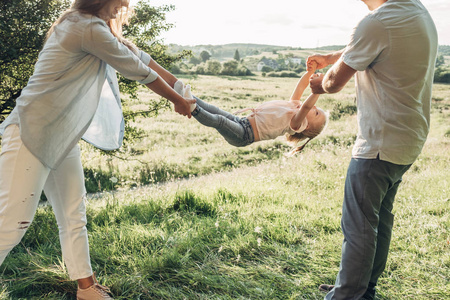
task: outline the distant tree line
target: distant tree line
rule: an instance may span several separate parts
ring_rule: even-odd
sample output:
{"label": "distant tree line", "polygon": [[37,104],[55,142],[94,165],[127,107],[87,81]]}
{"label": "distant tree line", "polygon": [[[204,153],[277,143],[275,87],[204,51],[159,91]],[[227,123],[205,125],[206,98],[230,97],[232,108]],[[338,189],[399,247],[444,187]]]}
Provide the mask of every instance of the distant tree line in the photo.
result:
{"label": "distant tree line", "polygon": [[205,45],[185,46],[174,44],[169,44],[169,51],[176,53],[185,50],[189,50],[196,56],[200,55],[201,52],[206,51],[210,54],[213,58],[221,61],[233,58],[236,53],[236,49],[238,49],[240,55],[240,59],[244,58],[248,56],[257,55],[263,52],[270,52],[280,50],[285,50],[289,49],[296,50],[301,50],[301,48],[294,48],[281,46],[267,45],[254,44],[234,43],[235,44],[215,45]]}
{"label": "distant tree line", "polygon": [[240,58],[239,52],[236,48],[233,59],[222,63],[217,60],[211,60],[212,55],[206,50],[202,51],[199,56],[191,56],[190,60],[183,61],[173,64],[171,68],[171,72],[175,74],[188,74],[211,75],[245,76],[250,76],[254,75],[243,63],[243,62]]}
{"label": "distant tree line", "polygon": [[[235,49],[233,59],[223,62],[213,59],[213,55],[206,50],[203,50],[198,56],[193,55],[188,59],[175,63],[171,68],[171,72],[175,74],[189,74],[212,75],[246,76],[254,75],[251,70],[262,71],[262,76],[277,77],[299,77],[299,74],[306,70],[305,65],[294,61],[294,56],[292,53],[284,54],[278,54],[277,59],[269,58],[264,56],[260,59],[250,58],[245,59],[241,58],[239,49]],[[257,68],[257,63],[263,63],[264,65],[261,69]],[[273,54],[277,54],[277,50],[273,50]]]}
{"label": "distant tree line", "polygon": [[[436,63],[436,67],[434,77],[434,82],[439,83],[450,83],[450,70],[449,66],[445,64],[445,59],[443,54],[439,54],[437,57]],[[445,51],[449,51],[448,52],[450,56],[450,46],[439,46],[441,50],[441,47],[447,47]]]}

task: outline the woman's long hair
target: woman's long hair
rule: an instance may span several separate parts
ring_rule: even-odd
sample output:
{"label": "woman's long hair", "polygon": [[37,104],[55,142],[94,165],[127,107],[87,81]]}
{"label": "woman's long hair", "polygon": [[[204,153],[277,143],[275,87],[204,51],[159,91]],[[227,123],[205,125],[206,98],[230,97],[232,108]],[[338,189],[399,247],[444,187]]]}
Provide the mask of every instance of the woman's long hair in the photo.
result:
{"label": "woman's long hair", "polygon": [[[69,16],[75,12],[92,15],[100,18],[99,13],[104,6],[110,1],[115,1],[113,0],[75,0],[69,9],[66,10],[52,25],[48,32],[47,31],[46,39],[48,39],[55,29],[55,26],[66,20]],[[124,38],[122,34],[122,28],[123,24],[128,25],[128,19],[133,13],[132,9],[128,8],[124,9],[121,9],[118,14],[116,19],[110,19],[107,23],[110,28],[113,35],[122,43],[135,53],[137,53],[137,47],[130,41]]]}

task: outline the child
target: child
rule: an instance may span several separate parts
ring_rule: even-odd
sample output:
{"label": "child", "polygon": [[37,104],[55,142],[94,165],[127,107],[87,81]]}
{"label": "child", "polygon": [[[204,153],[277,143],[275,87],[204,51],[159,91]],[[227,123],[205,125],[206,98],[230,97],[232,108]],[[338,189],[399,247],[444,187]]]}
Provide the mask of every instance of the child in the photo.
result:
{"label": "child", "polygon": [[[265,140],[274,139],[282,135],[286,135],[288,143],[294,146],[299,142],[305,139],[309,139],[303,145],[295,148],[288,154],[292,155],[302,150],[309,141],[321,133],[327,123],[328,118],[325,112],[321,109],[316,107],[315,104],[319,97],[319,94],[312,94],[302,103],[300,99],[304,91],[309,84],[310,76],[318,77],[323,75],[314,74],[315,69],[312,69],[302,76],[293,92],[289,101],[277,100],[266,102],[253,109],[245,109],[235,113],[239,113],[244,111],[251,110],[252,112],[248,117],[240,117],[220,109],[195,97],[197,103],[191,105],[192,115],[197,121],[206,126],[216,128],[229,144],[239,147],[246,146],[254,142]],[[187,99],[192,99],[190,92],[190,86],[186,85],[184,89],[184,97]]]}

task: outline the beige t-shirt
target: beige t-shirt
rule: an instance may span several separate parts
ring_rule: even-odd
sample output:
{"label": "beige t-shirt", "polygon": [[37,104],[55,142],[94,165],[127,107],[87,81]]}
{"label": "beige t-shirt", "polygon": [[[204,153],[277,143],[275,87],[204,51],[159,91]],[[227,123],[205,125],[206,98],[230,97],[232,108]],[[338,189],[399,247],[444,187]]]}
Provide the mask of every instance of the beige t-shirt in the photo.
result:
{"label": "beige t-shirt", "polygon": [[266,102],[253,109],[252,110],[260,140],[267,140],[274,139],[286,133],[293,134],[297,132],[302,132],[308,125],[306,118],[303,121],[300,128],[294,132],[290,125],[291,120],[301,107],[301,102],[299,101],[292,102],[292,101],[275,100]]}
{"label": "beige t-shirt", "polygon": [[351,41],[345,50],[341,58],[345,64],[357,70],[356,79],[358,134],[352,154],[354,158],[374,159],[378,154],[381,160],[402,165],[412,164],[421,152],[429,131],[431,98],[434,69],[438,43],[436,28],[428,12],[418,0],[389,0],[364,18],[354,30]]}

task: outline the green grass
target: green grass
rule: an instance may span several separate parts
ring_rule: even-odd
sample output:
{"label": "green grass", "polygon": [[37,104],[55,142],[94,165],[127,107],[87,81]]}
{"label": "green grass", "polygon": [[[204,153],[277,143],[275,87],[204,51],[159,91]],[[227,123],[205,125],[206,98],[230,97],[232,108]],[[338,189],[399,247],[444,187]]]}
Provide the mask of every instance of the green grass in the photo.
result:
{"label": "green grass", "polygon": [[[90,194],[87,213],[92,265],[100,281],[110,287],[117,299],[322,299],[324,295],[316,289],[320,283],[333,283],[339,266],[342,237],[340,221],[344,179],[356,131],[353,85],[349,85],[341,94],[320,97],[318,105],[337,115],[322,135],[297,156],[290,158],[283,156],[289,149],[281,139],[259,143],[243,148],[230,147],[214,130],[199,125],[194,119],[189,120],[166,111],[155,119],[138,119],[136,124],[148,133],[140,143],[129,147],[118,154],[131,160],[103,157],[82,142],[83,160],[94,190],[111,189],[116,191]],[[378,299],[450,299],[450,177],[448,171],[450,160],[449,112],[450,92],[447,85],[435,85],[431,131],[423,153],[407,174],[399,190],[394,210],[396,218],[390,255],[386,270],[380,280]],[[62,261],[56,224],[50,207],[40,206],[32,225],[20,245],[16,246],[0,268],[0,299],[75,299],[76,284],[69,279]],[[287,99],[297,79],[255,77],[251,79],[231,80],[227,77],[198,76],[194,79],[184,78],[194,86],[194,93],[230,111],[274,99]],[[132,104],[141,107],[154,96],[143,90],[140,100]],[[120,182],[114,183],[108,179],[114,175]]]}

